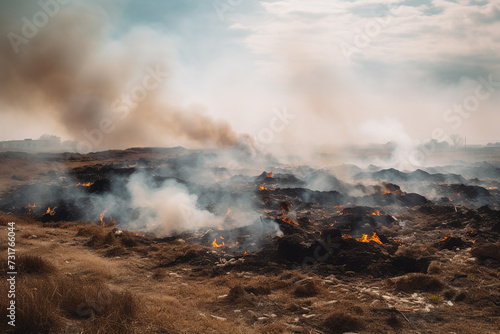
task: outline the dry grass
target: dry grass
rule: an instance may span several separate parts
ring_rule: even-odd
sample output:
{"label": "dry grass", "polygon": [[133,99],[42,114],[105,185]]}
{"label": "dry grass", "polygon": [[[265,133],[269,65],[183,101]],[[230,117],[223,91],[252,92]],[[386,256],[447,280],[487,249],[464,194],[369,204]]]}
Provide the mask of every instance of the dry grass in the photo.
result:
{"label": "dry grass", "polygon": [[303,284],[296,287],[294,291],[294,295],[301,298],[308,297],[313,297],[319,294],[321,290],[319,286],[315,282],[311,280],[312,281],[308,281]]}
{"label": "dry grass", "polygon": [[[56,271],[56,269],[52,262],[43,258],[42,256],[36,255],[26,254],[18,255],[15,261],[17,271],[19,276],[28,275],[40,275],[52,273]],[[11,270],[7,270],[7,261],[0,261],[0,275],[4,275]]]}
{"label": "dry grass", "polygon": [[[181,256],[206,254],[209,250],[204,247],[177,242],[143,243],[140,238],[125,231],[121,236],[108,237],[111,230],[100,226],[76,224],[63,230],[22,221],[18,229],[43,237],[32,239],[20,239],[19,253],[23,255],[36,254],[37,258],[29,262],[30,273],[19,277],[19,292],[25,307],[18,309],[19,323],[24,322],[18,333],[63,332],[69,327],[71,333],[278,333],[310,332],[338,333],[351,331],[361,333],[407,333],[413,328],[400,313],[390,309],[380,296],[353,289],[355,285],[364,288],[373,282],[358,277],[342,278],[328,278],[329,283],[322,277],[292,269],[278,274],[260,274],[227,270],[216,276],[205,275],[216,263],[197,265],[182,262],[171,266],[157,267]],[[485,317],[494,317],[496,296],[486,289],[474,288],[484,276],[481,272],[443,262],[440,275],[452,278],[455,270],[476,274],[477,280],[465,278],[460,281],[463,287],[439,291],[428,292],[430,286],[424,283],[416,293],[424,296],[429,304],[431,296],[440,294],[454,303],[453,309],[444,305],[445,300],[435,301],[435,309],[453,314],[467,314],[467,308],[476,309],[480,306]],[[435,333],[447,333],[477,326],[479,333],[490,333],[495,324],[491,319],[480,321],[460,316],[461,326],[456,325],[456,319],[433,317],[433,312],[420,315],[403,311],[411,321],[422,322]],[[396,278],[388,290],[381,280],[373,283],[384,294],[401,295],[395,287],[399,281],[400,286],[414,285],[417,278],[422,282],[422,277],[440,280],[435,277],[421,274],[415,278],[410,275]],[[129,252],[126,257],[117,258],[121,251]],[[84,246],[94,238],[95,247]],[[141,254],[137,249],[147,249],[148,255]],[[53,270],[33,269],[44,268],[53,265]],[[124,237],[130,237],[132,241],[123,242]],[[0,307],[7,306],[2,298]]]}
{"label": "dry grass", "polygon": [[364,322],[360,319],[347,314],[343,313],[336,312],[329,315],[323,323],[323,325],[327,333],[336,334],[341,334],[347,332],[355,332],[361,330],[365,327]]}
{"label": "dry grass", "polygon": [[412,273],[389,280],[394,286],[397,290],[405,292],[413,292],[417,291],[430,292],[436,292],[441,291],[445,288],[445,284],[439,279],[435,277],[424,274],[418,273]]}
{"label": "dry grass", "polygon": [[[137,305],[136,298],[129,292],[119,292],[109,289],[102,279],[83,277],[72,275],[63,275],[59,273],[45,261],[38,256],[24,255],[22,262],[24,268],[31,268],[30,275],[19,275],[16,282],[16,296],[17,316],[15,329],[4,327],[3,330],[15,333],[41,333],[60,330],[65,323],[70,319],[82,321],[87,332],[92,333],[104,332],[111,333],[110,329],[116,328],[116,333],[124,333],[128,331],[131,322],[135,319],[137,312]],[[7,301],[2,297],[1,308],[7,307]],[[2,285],[6,287],[7,282],[2,279]]]}
{"label": "dry grass", "polygon": [[439,274],[443,272],[442,264],[440,262],[436,261],[431,261],[427,269],[427,273],[432,275],[433,274]]}
{"label": "dry grass", "polygon": [[56,269],[52,263],[38,255],[32,255],[29,254],[25,255],[20,255],[17,259],[16,263],[19,274],[47,274],[52,273],[56,271]]}

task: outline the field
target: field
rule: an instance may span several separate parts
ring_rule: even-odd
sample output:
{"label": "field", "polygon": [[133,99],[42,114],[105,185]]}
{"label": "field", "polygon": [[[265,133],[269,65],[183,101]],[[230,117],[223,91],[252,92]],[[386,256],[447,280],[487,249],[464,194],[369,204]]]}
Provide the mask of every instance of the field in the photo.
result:
{"label": "field", "polygon": [[[15,222],[16,278],[16,328],[2,321],[2,331],[10,333],[452,333],[499,333],[500,323],[500,222],[497,155],[487,153],[488,163],[464,162],[412,172],[370,167],[363,169],[350,165],[329,169],[298,165],[283,165],[268,158],[250,161],[238,156],[230,167],[220,164],[229,158],[223,152],[170,149],[137,149],[96,153],[87,155],[4,153],[0,154],[2,251],[6,255],[9,222]],[[8,291],[7,262],[2,262],[2,291]],[[142,176],[138,188],[132,185],[138,172]],[[2,310],[8,307],[8,299],[1,297]],[[141,206],[134,196],[143,192]]]}

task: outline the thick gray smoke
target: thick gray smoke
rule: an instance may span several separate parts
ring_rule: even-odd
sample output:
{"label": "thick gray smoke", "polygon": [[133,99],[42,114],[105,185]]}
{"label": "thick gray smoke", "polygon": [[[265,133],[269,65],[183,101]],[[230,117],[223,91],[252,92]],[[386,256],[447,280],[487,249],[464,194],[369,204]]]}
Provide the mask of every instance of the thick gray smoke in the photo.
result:
{"label": "thick gray smoke", "polygon": [[98,6],[72,1],[52,0],[29,5],[23,4],[0,5],[0,33],[2,37],[0,53],[0,100],[4,117],[13,117],[20,120],[39,120],[43,125],[54,123],[55,134],[79,141],[78,150],[82,152],[110,148],[179,144],[227,147],[238,143],[238,136],[226,122],[212,119],[201,106],[185,106],[169,85],[175,63],[171,44],[165,34],[144,26],[136,26],[119,39],[114,39],[109,17],[103,9]]}

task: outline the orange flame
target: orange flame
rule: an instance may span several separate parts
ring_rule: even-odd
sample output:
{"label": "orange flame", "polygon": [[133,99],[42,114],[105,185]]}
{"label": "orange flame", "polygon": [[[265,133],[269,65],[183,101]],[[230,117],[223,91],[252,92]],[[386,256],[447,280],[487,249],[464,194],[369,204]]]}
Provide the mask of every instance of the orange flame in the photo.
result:
{"label": "orange flame", "polygon": [[51,212],[51,210],[49,206],[45,214],[50,214]]}
{"label": "orange flame", "polygon": [[110,217],[110,223],[109,221],[108,226],[115,226],[116,225],[116,221],[111,218],[113,217]]}
{"label": "orange flame", "polygon": [[80,186],[89,187],[92,185],[92,182],[82,183],[78,182],[80,183],[76,184],[76,186]]}
{"label": "orange flame", "polygon": [[373,234],[370,238],[369,238],[367,234],[363,234],[361,238],[356,238],[356,240],[360,242],[364,242],[367,243],[371,241],[375,241],[377,243],[382,244],[382,242],[378,236],[374,231]]}
{"label": "orange flame", "polygon": [[380,216],[380,210],[375,210],[377,211],[371,214],[375,216]]}
{"label": "orange flame", "polygon": [[223,241],[221,244],[217,244],[216,238],[215,237],[212,243],[211,242],[212,247],[221,247],[225,246],[225,244]]}
{"label": "orange flame", "polygon": [[352,237],[352,236],[348,234],[345,234],[341,236],[345,239],[353,238]]}
{"label": "orange flame", "polygon": [[267,177],[272,177],[273,176],[273,172],[269,172],[271,173],[268,173]]}
{"label": "orange flame", "polygon": [[289,224],[299,226],[299,224],[293,220],[288,217],[288,214],[289,206],[287,203],[286,206],[281,206],[282,215],[283,215],[282,221],[283,221]]}
{"label": "orange flame", "polygon": [[101,226],[105,226],[105,223],[103,219],[105,214],[107,210],[105,210],[100,214],[100,218]]}
{"label": "orange flame", "polygon": [[443,237],[445,238],[441,239],[441,242],[443,242],[447,240],[449,238],[447,237]]}
{"label": "orange flame", "polygon": [[31,213],[32,208],[35,208],[36,206],[35,202],[32,206],[30,203],[24,208],[28,209],[28,214],[32,214]]}
{"label": "orange flame", "polygon": [[299,226],[299,224],[288,217],[285,217],[281,220],[289,224],[293,224]]}

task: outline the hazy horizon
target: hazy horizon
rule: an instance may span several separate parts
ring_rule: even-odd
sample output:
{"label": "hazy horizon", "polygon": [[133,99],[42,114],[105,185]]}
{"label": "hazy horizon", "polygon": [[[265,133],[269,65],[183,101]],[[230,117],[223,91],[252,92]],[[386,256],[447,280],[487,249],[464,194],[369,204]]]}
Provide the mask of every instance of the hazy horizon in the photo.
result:
{"label": "hazy horizon", "polygon": [[432,138],[449,142],[451,134],[466,138],[469,145],[499,142],[498,127],[500,115],[495,108],[500,100],[500,73],[497,58],[500,35],[500,9],[498,4],[478,1],[375,1],[371,0],[331,2],[323,1],[186,1],[176,3],[151,0],[138,3],[130,1],[82,1],[44,0],[29,4],[8,0],[0,4],[2,37],[0,93],[1,122],[0,140],[34,138],[47,133],[79,142],[82,152],[139,146],[229,147],[247,142],[262,149],[280,145],[305,147],[313,151],[356,145],[395,143],[406,151]]}

